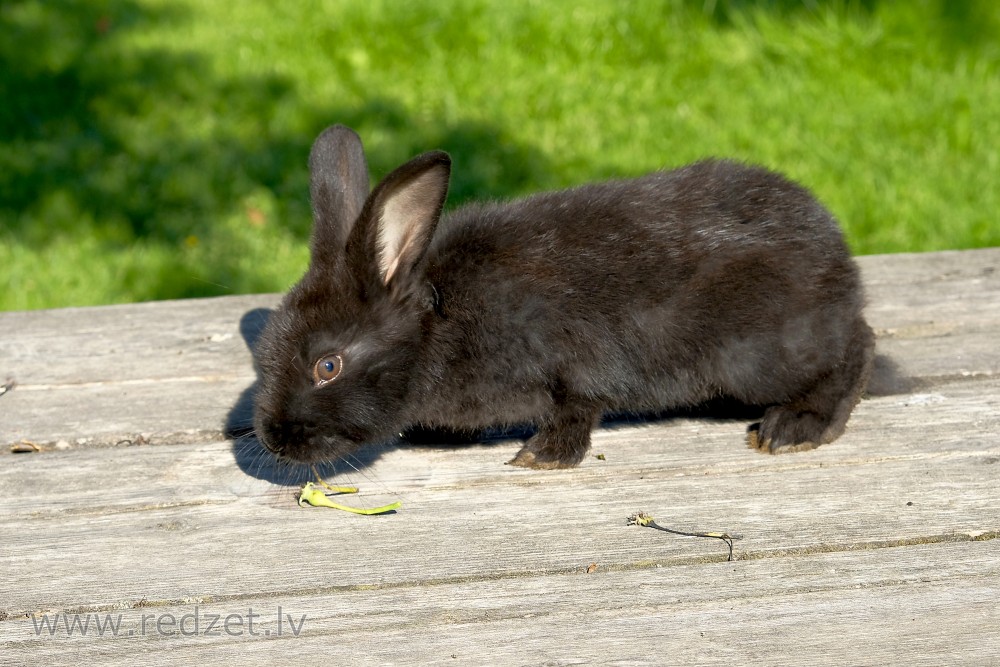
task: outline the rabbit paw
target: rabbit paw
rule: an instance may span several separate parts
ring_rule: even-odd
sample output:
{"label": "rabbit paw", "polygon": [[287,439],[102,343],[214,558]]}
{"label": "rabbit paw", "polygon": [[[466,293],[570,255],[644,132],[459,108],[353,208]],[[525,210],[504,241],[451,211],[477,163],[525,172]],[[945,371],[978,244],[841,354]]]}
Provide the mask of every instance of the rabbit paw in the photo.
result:
{"label": "rabbit paw", "polygon": [[747,438],[748,446],[763,453],[777,454],[811,450],[816,448],[825,441],[824,434],[828,426],[827,421],[814,413],[798,411],[790,406],[773,406],[766,411],[760,423],[752,425],[748,431]]}
{"label": "rabbit paw", "polygon": [[538,469],[550,469],[571,468],[577,466],[586,453],[587,446],[583,447],[582,452],[578,456],[573,446],[552,446],[537,435],[529,440],[507,464],[520,467]]}
{"label": "rabbit paw", "polygon": [[600,414],[597,409],[588,407],[564,405],[560,407],[553,419],[542,425],[508,464],[526,468],[543,469],[573,468],[582,461],[590,447],[590,432]]}

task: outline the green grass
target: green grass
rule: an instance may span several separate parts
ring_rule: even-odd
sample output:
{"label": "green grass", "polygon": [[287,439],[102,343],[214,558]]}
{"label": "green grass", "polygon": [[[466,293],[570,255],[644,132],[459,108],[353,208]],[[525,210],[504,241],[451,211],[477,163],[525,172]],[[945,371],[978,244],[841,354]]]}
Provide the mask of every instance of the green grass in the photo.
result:
{"label": "green grass", "polygon": [[329,123],[355,126],[366,142],[374,179],[423,149],[442,148],[452,152],[455,164],[450,206],[475,197],[505,197],[613,176],[637,174],[714,154],[771,165],[809,186],[837,214],[858,254],[1000,245],[1000,6],[991,0],[771,0],[636,0],[617,2],[581,0],[385,0],[221,3],[204,0],[10,1],[0,10],[0,309],[40,308],[286,289],[306,267],[309,224],[307,156],[312,139]]}

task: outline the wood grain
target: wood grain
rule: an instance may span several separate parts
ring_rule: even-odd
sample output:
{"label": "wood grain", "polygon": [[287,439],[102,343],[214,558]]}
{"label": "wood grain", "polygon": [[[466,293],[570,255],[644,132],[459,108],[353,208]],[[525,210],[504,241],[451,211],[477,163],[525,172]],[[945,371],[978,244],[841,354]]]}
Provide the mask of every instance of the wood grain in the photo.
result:
{"label": "wood grain", "polygon": [[[15,377],[19,385],[0,397],[0,442],[37,441],[41,453],[0,456],[0,648],[6,664],[132,664],[141,658],[164,664],[269,664],[319,660],[357,664],[991,664],[1000,662],[1000,510],[1000,345],[1000,249],[860,258],[869,296],[868,316],[879,337],[880,369],[873,395],[859,405],[842,439],[814,451],[774,457],[744,447],[745,421],[693,418],[610,424],[595,432],[593,455],[574,471],[535,472],[503,465],[520,443],[504,440],[467,446],[393,444],[339,467],[337,479],[358,484],[363,493],[346,501],[366,507],[401,499],[404,509],[391,516],[363,517],[295,506],[294,491],[303,471],[278,468],[250,440],[226,440],[225,430],[245,423],[254,373],[249,347],[276,295],[0,314],[0,378]],[[261,635],[164,636],[140,625],[194,614],[244,617],[253,608]],[[123,614],[118,637],[35,633],[42,614]],[[626,516],[642,509],[674,529],[741,533],[732,563],[721,541],[682,537],[624,524]],[[277,634],[277,607],[305,622],[299,635]]]}

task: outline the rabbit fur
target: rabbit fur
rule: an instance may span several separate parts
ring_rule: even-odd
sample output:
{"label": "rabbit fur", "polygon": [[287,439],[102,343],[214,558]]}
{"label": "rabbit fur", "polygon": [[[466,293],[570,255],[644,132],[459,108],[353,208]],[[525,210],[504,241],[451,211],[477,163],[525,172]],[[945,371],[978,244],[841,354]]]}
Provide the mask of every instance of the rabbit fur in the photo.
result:
{"label": "rabbit fur", "polygon": [[257,348],[260,381],[255,400],[255,431],[265,447],[280,457],[307,463],[335,461],[368,444],[386,442],[409,427],[469,430],[527,424],[536,431],[509,463],[532,468],[573,467],[587,455],[591,432],[605,413],[652,413],[723,397],[767,409],[747,436],[750,446],[771,453],[810,449],[839,437],[867,382],[873,362],[874,336],[864,319],[860,277],[834,217],[806,190],[773,171],[723,160],[706,160],[682,168],[502,202],[468,204],[442,216],[451,166],[449,155],[438,151],[422,154],[390,173],[369,193],[368,170],[360,138],[350,129],[335,125],[318,136],[309,158],[314,219],[310,266],[268,321]]}

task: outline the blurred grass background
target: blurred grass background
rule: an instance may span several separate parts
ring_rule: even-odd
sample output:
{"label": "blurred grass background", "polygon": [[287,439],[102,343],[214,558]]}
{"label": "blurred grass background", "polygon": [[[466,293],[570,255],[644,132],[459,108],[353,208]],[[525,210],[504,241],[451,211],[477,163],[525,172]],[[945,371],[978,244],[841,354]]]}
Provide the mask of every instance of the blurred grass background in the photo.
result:
{"label": "blurred grass background", "polygon": [[631,0],[384,0],[220,3],[207,0],[3,0],[0,14],[0,309],[20,309],[285,290],[306,268],[309,225],[307,154],[313,138],[329,123],[354,126],[366,142],[373,179],[420,151],[439,147],[452,152],[455,164],[450,206],[478,197],[502,197],[679,165],[707,155],[730,156],[771,166],[808,185],[838,215],[857,254],[1000,245],[1000,5],[992,0]]}

